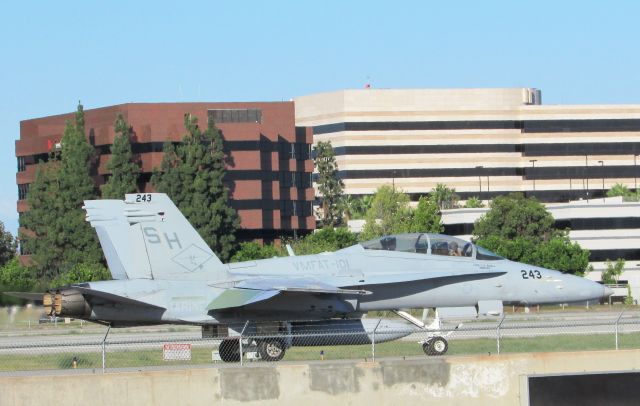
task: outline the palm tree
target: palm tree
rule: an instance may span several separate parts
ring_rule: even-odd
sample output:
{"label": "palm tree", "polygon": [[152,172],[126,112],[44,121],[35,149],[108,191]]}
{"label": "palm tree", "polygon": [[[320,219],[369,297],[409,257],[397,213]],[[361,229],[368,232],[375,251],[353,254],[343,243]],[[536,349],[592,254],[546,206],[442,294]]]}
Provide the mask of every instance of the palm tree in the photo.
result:
{"label": "palm tree", "polygon": [[358,213],[360,217],[364,217],[366,213],[372,206],[374,199],[375,195],[364,195],[359,199],[360,201],[359,209]]}
{"label": "palm tree", "polygon": [[339,210],[343,212],[344,222],[346,223],[355,216],[356,216],[359,208],[359,199],[353,197],[353,195],[343,195],[338,203]]}
{"label": "palm tree", "polygon": [[438,183],[435,188],[431,190],[430,196],[438,206],[440,210],[447,209],[451,209],[456,208],[459,200],[459,196],[455,192],[455,188],[449,188],[444,184]]}

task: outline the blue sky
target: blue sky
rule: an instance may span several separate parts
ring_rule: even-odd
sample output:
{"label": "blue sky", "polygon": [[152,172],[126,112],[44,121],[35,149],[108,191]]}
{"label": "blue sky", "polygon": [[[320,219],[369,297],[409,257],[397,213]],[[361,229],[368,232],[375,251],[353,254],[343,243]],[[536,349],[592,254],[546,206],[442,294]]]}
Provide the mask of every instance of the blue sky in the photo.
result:
{"label": "blue sky", "polygon": [[367,82],[378,88],[535,87],[542,89],[544,104],[640,104],[639,2],[563,1],[313,1],[225,1],[221,2],[111,1],[6,2],[0,14],[0,220],[14,233],[17,227],[14,142],[19,136],[19,120],[72,111],[80,99],[87,109],[125,102],[172,101],[284,101],[296,96],[347,88],[361,88]]}

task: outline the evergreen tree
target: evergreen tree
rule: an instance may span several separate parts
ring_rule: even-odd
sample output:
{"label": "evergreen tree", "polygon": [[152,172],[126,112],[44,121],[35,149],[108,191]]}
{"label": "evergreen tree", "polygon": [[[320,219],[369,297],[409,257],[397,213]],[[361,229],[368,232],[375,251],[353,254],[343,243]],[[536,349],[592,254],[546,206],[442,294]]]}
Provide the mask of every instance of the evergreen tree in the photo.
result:
{"label": "evergreen tree", "polygon": [[85,219],[85,213],[82,209],[84,200],[97,198],[95,182],[90,173],[91,167],[95,152],[94,148],[88,143],[85,131],[85,125],[83,106],[79,102],[75,117],[75,123],[67,122],[61,142],[62,146],[61,153],[59,177],[59,198],[61,202],[61,210],[57,219],[58,228],[62,230],[63,248],[60,272],[74,265],[85,262],[96,263],[103,261],[103,256],[98,242],[96,233]]}
{"label": "evergreen tree", "polygon": [[111,158],[105,167],[112,174],[102,188],[102,197],[106,199],[110,198],[119,199],[123,199],[126,193],[134,193],[138,191],[138,180],[140,172],[140,166],[133,160],[133,156],[130,137],[130,129],[128,123],[124,120],[123,116],[119,114],[114,125],[114,129],[116,134],[111,149]]}
{"label": "evergreen tree", "polygon": [[166,141],[164,147],[164,155],[160,168],[155,170],[151,180],[155,188],[160,192],[167,193],[180,210],[222,261],[228,261],[236,246],[235,233],[239,225],[239,218],[234,209],[229,206],[229,193],[223,182],[226,169],[222,138],[213,121],[209,120],[207,130],[202,133],[195,116],[187,114],[184,121],[187,132],[178,146]]}
{"label": "evergreen tree", "polygon": [[338,174],[338,168],[333,149],[330,141],[324,142],[320,141],[316,146],[316,155],[314,159],[314,163],[318,172],[318,190],[321,196],[322,204],[322,225],[332,227],[342,222],[342,215],[341,208],[339,203],[341,199],[344,185]]}
{"label": "evergreen tree", "polygon": [[83,107],[79,103],[75,118],[75,123],[67,122],[61,142],[62,146],[60,154],[52,153],[48,163],[40,163],[34,183],[30,187],[27,197],[29,209],[23,216],[22,226],[28,229],[21,236],[21,242],[27,251],[32,253],[39,277],[53,278],[73,266],[85,262],[98,263],[103,260],[95,232],[85,220],[85,214],[82,208],[84,199],[92,199],[96,197],[94,181],[90,175],[90,171],[94,150],[88,143],[85,135]]}
{"label": "evergreen tree", "polygon": [[50,154],[50,158],[47,163],[41,162],[37,165],[35,181],[30,185],[26,200],[29,210],[23,213],[20,219],[21,230],[19,236],[23,251],[32,255],[33,264],[38,270],[38,277],[52,277],[56,275],[56,271],[60,264],[64,247],[62,230],[58,229],[59,224],[57,218],[61,212],[61,205],[58,180],[59,162],[54,154]]}

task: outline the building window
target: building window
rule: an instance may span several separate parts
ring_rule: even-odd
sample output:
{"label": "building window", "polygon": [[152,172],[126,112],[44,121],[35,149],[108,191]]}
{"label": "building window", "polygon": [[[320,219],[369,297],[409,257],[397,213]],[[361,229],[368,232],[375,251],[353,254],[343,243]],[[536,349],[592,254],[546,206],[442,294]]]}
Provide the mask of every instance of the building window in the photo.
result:
{"label": "building window", "polygon": [[18,194],[19,200],[23,200],[26,199],[29,188],[29,184],[19,184],[18,187]]}
{"label": "building window", "polygon": [[214,109],[208,111],[209,118],[213,119],[214,123],[261,123],[262,113],[261,109]]}
{"label": "building window", "polygon": [[17,157],[17,162],[18,172],[22,172],[25,171],[26,165],[25,161],[25,157],[19,156],[21,157]]}

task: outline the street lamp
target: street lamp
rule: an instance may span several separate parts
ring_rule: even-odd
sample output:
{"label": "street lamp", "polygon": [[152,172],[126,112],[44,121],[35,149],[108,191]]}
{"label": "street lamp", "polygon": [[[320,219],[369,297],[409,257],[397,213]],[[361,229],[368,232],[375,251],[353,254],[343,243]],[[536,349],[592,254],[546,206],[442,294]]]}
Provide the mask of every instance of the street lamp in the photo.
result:
{"label": "street lamp", "polygon": [[589,186],[588,167],[588,157],[589,156],[585,155],[585,176],[584,174],[586,181],[586,198],[588,204],[589,198]]}
{"label": "street lamp", "polygon": [[[483,168],[483,166],[476,166],[476,169],[479,170],[478,176],[479,182],[479,193],[480,195],[482,191],[481,180],[481,174],[480,172]],[[480,196],[479,197],[480,199]]]}
{"label": "street lamp", "polygon": [[604,162],[601,160],[597,162],[601,164],[602,178],[602,188],[603,200],[604,202],[606,197],[605,192],[605,181],[604,166]]}
{"label": "street lamp", "polygon": [[536,189],[535,178],[534,172],[535,168],[535,162],[537,162],[537,160],[535,159],[533,159],[528,161],[532,163],[532,171],[533,189],[534,193]]}
{"label": "street lamp", "polygon": [[639,155],[638,154],[634,154],[634,187],[636,194],[638,194],[637,183],[637,164],[636,160]]}

